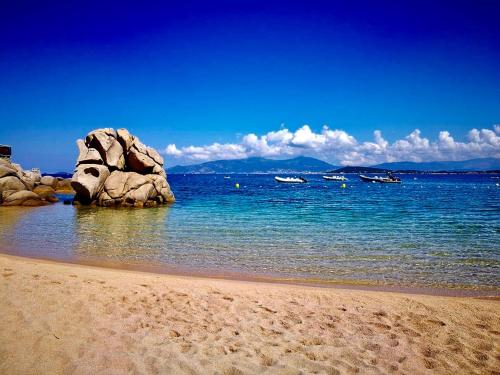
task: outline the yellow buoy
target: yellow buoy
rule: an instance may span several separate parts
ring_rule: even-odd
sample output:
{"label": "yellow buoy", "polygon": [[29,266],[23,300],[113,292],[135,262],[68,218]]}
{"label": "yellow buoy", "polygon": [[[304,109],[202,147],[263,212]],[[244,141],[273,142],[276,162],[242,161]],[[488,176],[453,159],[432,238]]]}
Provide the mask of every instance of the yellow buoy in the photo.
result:
{"label": "yellow buoy", "polygon": [[341,186],[342,188],[346,188],[346,184],[344,182]]}
{"label": "yellow buoy", "polygon": [[240,187],[239,183],[236,183],[235,186],[238,190]]}

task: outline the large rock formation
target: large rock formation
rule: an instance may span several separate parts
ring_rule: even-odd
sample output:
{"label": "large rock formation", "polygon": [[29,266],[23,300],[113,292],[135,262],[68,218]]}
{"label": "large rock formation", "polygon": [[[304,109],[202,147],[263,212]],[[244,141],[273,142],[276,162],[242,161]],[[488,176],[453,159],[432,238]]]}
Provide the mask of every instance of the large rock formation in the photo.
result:
{"label": "large rock formation", "polygon": [[44,205],[48,203],[46,200],[42,199],[42,197],[35,193],[31,191],[25,190],[22,190],[13,192],[11,190],[9,193],[2,196],[3,200],[2,205],[7,206],[39,206]]}
{"label": "large rock formation", "polygon": [[14,205],[33,206],[39,206],[48,204],[49,200],[33,192],[32,191],[36,184],[38,184],[39,176],[32,173],[23,171],[21,167],[17,164],[11,163],[9,159],[0,159],[0,205],[10,206]]}
{"label": "large rock formation", "polygon": [[75,202],[83,204],[93,204],[101,206],[132,206],[136,207],[153,206],[174,201],[175,199],[170,189],[163,166],[163,159],[156,150],[141,143],[139,139],[131,134],[125,129],[117,129],[106,128],[95,130],[89,133],[84,140],[79,139],[77,143],[79,154],[71,184],[76,193]]}

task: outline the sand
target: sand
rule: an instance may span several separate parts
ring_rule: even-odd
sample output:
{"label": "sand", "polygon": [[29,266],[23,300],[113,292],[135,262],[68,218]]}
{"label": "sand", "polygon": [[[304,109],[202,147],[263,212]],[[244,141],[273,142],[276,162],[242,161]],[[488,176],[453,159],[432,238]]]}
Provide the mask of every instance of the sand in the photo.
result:
{"label": "sand", "polygon": [[0,374],[243,374],[250,373],[289,374],[397,373],[416,374],[498,374],[500,370],[500,301],[473,298],[428,296],[386,292],[376,292],[175,276],[66,264],[0,255]]}

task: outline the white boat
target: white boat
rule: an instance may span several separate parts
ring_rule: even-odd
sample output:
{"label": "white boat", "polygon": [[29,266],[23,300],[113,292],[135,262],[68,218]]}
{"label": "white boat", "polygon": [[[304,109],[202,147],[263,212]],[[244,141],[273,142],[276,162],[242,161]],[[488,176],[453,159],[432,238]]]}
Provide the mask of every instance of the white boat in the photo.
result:
{"label": "white boat", "polygon": [[333,175],[331,176],[322,176],[324,180],[339,181],[348,181],[348,179],[344,176]]}
{"label": "white boat", "polygon": [[275,180],[278,182],[283,183],[306,183],[307,181],[307,180],[301,177],[283,177],[275,176]]}
{"label": "white boat", "polygon": [[359,175],[360,179],[364,182],[381,183],[400,183],[402,182],[400,178],[391,176],[390,174],[388,177],[378,177],[380,176],[371,177],[363,175]]}

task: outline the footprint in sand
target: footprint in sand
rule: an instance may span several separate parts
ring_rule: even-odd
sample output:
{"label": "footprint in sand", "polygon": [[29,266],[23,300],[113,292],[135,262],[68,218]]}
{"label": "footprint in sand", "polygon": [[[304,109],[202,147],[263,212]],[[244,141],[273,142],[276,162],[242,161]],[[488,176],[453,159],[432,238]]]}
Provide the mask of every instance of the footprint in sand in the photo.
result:
{"label": "footprint in sand", "polygon": [[391,330],[392,327],[390,325],[378,322],[374,322],[376,323],[369,323],[376,327],[384,330]]}
{"label": "footprint in sand", "polygon": [[488,361],[489,357],[486,353],[481,352],[477,351],[474,351],[474,355],[477,360],[481,362],[485,362]]}
{"label": "footprint in sand", "polygon": [[240,370],[237,368],[233,366],[223,369],[222,374],[223,375],[243,375],[244,373]]}
{"label": "footprint in sand", "polygon": [[434,369],[436,366],[436,362],[430,359],[426,358],[424,358],[424,364],[425,368],[430,369]]}
{"label": "footprint in sand", "polygon": [[493,349],[493,345],[491,343],[487,342],[480,342],[477,346],[477,347],[479,350],[490,351]]}
{"label": "footprint in sand", "polygon": [[170,330],[169,332],[169,336],[172,338],[176,338],[181,336],[181,335],[178,331],[174,330]]}
{"label": "footprint in sand", "polygon": [[414,330],[409,328],[403,327],[402,330],[405,334],[411,337],[419,337],[422,335]]}
{"label": "footprint in sand", "polygon": [[446,323],[442,321],[433,319],[428,319],[427,322],[428,322],[435,325],[442,326],[446,326]]}
{"label": "footprint in sand", "polygon": [[267,312],[272,313],[274,314],[278,312],[267,307],[262,305],[258,305],[258,307],[266,311]]}
{"label": "footprint in sand", "polygon": [[365,347],[367,350],[375,352],[379,352],[381,350],[381,346],[379,344],[370,342],[366,344]]}
{"label": "footprint in sand", "polygon": [[264,354],[262,354],[260,360],[261,365],[264,366],[268,367],[273,365],[274,363],[274,359]]}

